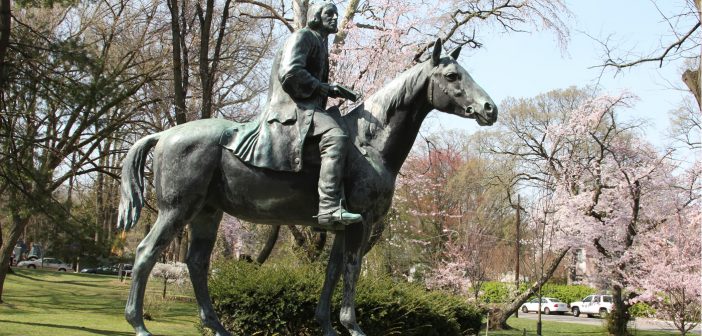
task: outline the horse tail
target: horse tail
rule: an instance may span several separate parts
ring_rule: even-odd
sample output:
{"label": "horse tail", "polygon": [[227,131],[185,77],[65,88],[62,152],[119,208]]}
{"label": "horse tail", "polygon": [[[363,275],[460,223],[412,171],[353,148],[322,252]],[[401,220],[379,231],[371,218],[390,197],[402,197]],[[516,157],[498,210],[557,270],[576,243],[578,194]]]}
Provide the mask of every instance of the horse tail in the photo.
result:
{"label": "horse tail", "polygon": [[118,218],[117,229],[122,228],[127,231],[136,224],[139,218],[141,210],[144,204],[144,169],[147,156],[149,152],[159,140],[161,133],[157,133],[145,137],[136,142],[129,150],[123,162],[121,181],[121,196],[118,214]]}

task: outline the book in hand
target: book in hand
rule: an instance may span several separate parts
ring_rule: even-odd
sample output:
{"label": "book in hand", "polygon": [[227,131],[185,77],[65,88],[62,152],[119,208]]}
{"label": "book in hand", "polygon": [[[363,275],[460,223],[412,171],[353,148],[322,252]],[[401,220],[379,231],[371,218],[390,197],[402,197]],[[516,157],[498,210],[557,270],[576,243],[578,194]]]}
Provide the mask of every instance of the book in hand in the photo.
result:
{"label": "book in hand", "polygon": [[354,102],[356,102],[358,98],[359,94],[350,89],[345,87],[341,85],[335,84],[335,86],[338,92],[338,97],[350,100]]}

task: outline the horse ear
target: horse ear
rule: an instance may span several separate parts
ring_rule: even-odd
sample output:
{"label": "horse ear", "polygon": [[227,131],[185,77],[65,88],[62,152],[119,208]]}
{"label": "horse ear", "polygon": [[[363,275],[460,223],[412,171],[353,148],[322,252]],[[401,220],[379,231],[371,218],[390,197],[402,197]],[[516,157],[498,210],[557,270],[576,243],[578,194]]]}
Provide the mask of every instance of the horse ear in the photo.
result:
{"label": "horse ear", "polygon": [[440,38],[435,42],[432,54],[432,64],[433,66],[437,66],[439,64],[442,50],[442,42]]}
{"label": "horse ear", "polygon": [[451,51],[449,55],[456,61],[461,51],[461,46],[460,46]]}

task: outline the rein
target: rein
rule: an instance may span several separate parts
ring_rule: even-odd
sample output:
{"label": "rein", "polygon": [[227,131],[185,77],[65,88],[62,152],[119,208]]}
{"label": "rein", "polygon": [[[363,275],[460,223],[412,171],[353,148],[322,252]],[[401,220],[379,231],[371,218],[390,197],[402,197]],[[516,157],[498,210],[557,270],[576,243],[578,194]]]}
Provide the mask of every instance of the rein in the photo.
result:
{"label": "rein", "polygon": [[430,82],[428,86],[428,99],[431,106],[434,107],[434,87],[435,83],[433,79],[434,75],[434,72],[432,72],[429,77],[429,80]]}
{"label": "rein", "polygon": [[428,99],[431,106],[435,108],[434,99],[434,86],[436,85],[444,94],[449,95],[448,89],[440,84],[433,80],[434,74],[437,72],[432,72],[429,77],[430,82],[428,88]]}

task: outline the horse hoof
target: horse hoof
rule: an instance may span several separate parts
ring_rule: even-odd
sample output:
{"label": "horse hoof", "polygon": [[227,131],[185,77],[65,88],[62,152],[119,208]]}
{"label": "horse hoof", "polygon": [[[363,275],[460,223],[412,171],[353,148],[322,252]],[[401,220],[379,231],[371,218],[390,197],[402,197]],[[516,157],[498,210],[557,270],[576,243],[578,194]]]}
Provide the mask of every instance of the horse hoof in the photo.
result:
{"label": "horse hoof", "polygon": [[154,336],[144,327],[136,327],[135,330],[135,335],[138,336]]}
{"label": "horse hoof", "polygon": [[223,328],[219,328],[215,330],[215,336],[232,336],[232,334],[225,329]]}
{"label": "horse hoof", "polygon": [[353,327],[347,328],[348,331],[351,336],[366,336],[366,335],[361,329],[358,325],[354,325]]}

